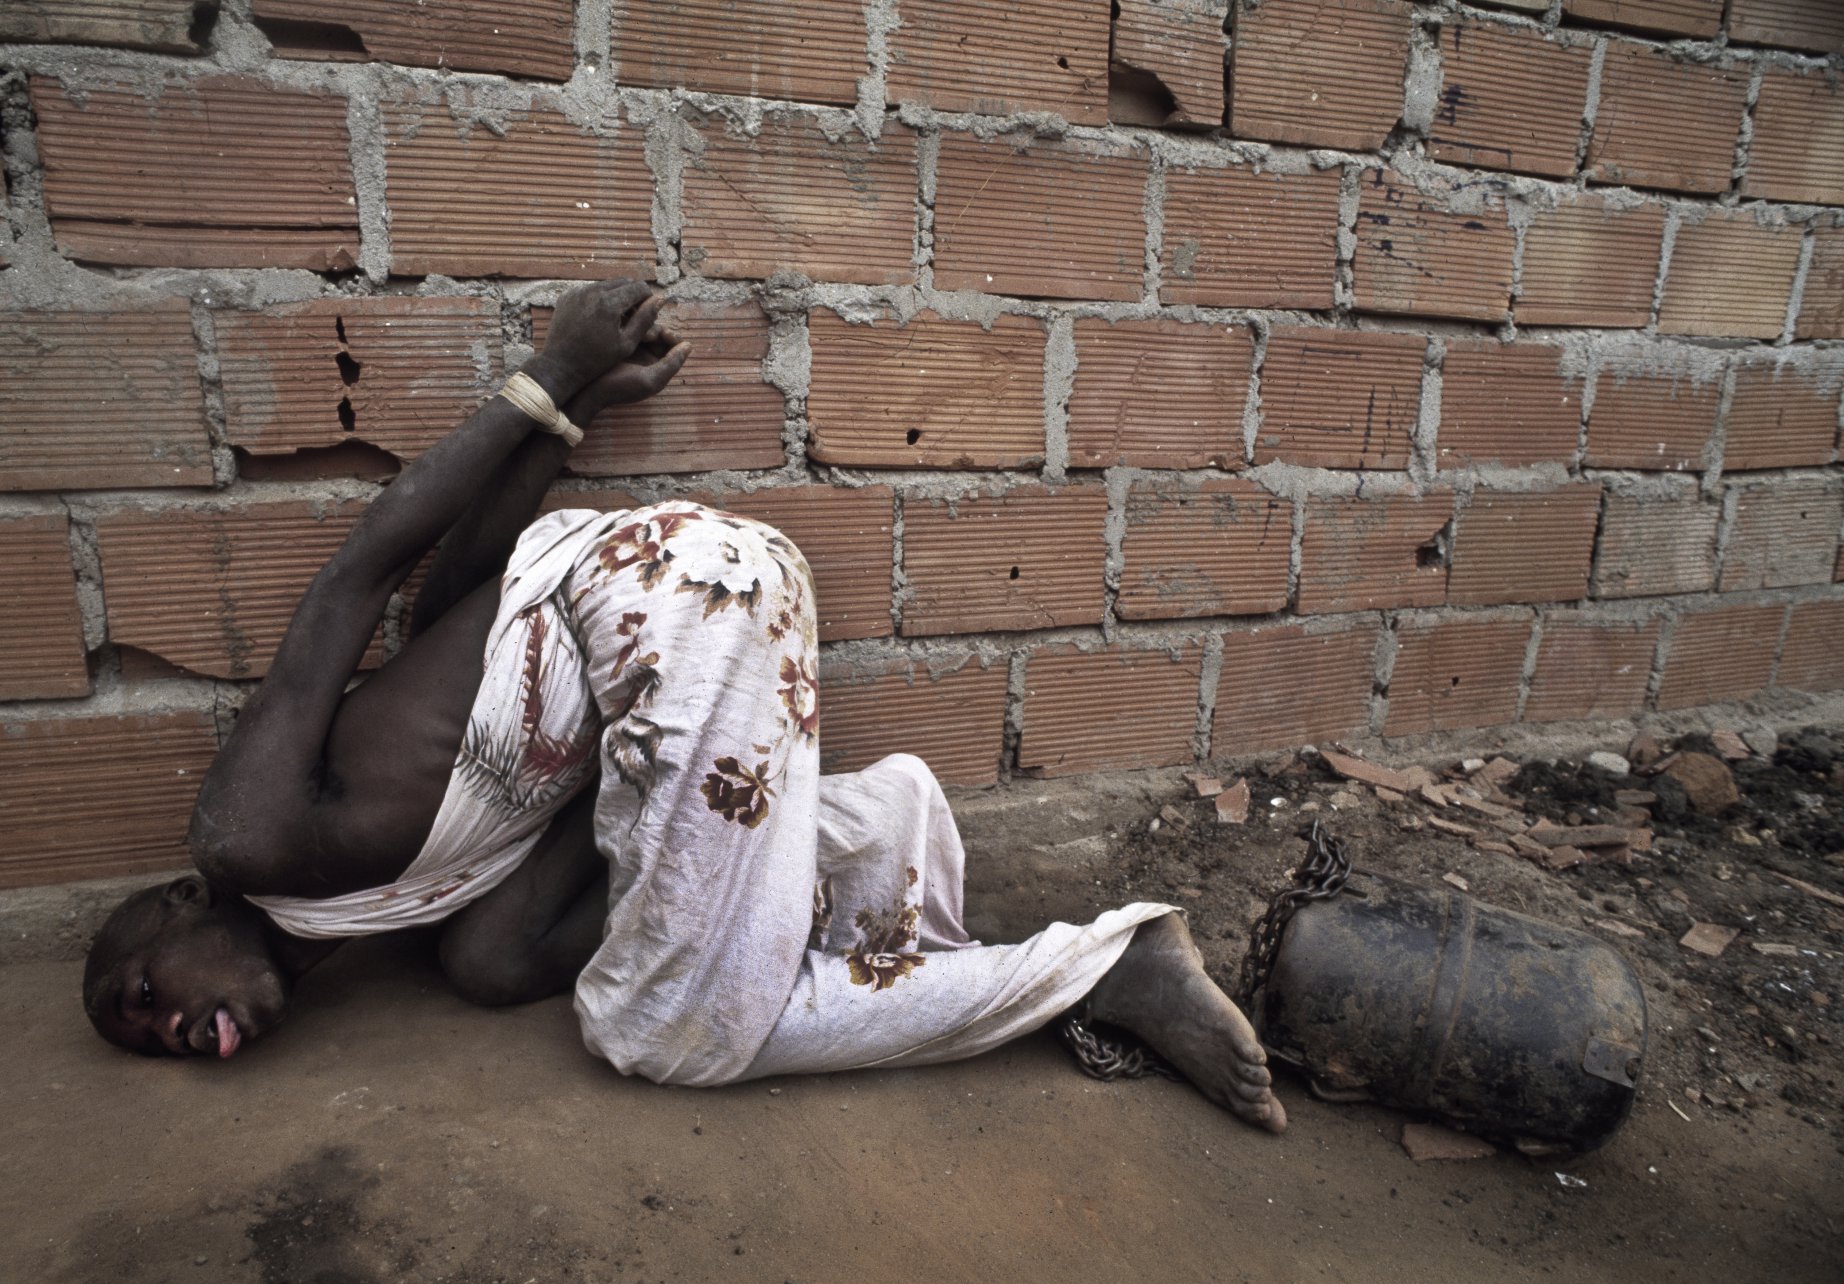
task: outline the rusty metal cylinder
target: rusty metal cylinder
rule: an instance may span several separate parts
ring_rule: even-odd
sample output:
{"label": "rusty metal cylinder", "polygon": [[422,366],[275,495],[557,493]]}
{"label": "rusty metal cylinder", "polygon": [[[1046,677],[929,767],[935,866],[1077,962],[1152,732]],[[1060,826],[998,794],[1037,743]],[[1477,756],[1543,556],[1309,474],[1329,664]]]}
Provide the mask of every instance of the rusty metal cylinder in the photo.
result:
{"label": "rusty metal cylinder", "polygon": [[1632,967],[1608,943],[1586,933],[1483,904],[1461,893],[1360,873],[1339,896],[1302,905],[1286,928],[1272,971],[1254,1006],[1255,1024],[1270,1055],[1308,1073],[1323,1096],[1363,1099],[1426,1114],[1495,1141],[1587,1151],[1604,1144],[1629,1113],[1647,1044],[1644,994]]}

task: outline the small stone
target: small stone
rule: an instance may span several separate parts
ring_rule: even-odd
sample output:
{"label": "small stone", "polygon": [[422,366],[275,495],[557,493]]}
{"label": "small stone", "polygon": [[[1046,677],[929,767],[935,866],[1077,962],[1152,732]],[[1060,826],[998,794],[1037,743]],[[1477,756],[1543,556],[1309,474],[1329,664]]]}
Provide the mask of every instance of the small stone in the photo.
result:
{"label": "small stone", "polygon": [[1607,751],[1598,751],[1588,755],[1587,764],[1618,778],[1623,778],[1631,773],[1632,763],[1624,756]]}
{"label": "small stone", "polygon": [[1351,756],[1323,749],[1319,757],[1339,776],[1365,784],[1390,788],[1406,794],[1416,786],[1408,773],[1400,772]]}
{"label": "small stone", "polygon": [[1625,938],[1643,939],[1645,935],[1643,930],[1616,919],[1598,919],[1591,924],[1596,928],[1609,934]]}
{"label": "small stone", "polygon": [[1443,875],[1443,880],[1463,892],[1470,892],[1470,885],[1466,879],[1456,873],[1448,872]]}
{"label": "small stone", "polygon": [[1765,758],[1772,758],[1778,750],[1778,736],[1772,729],[1761,729],[1742,732],[1742,739],[1754,752]]}
{"label": "small stone", "polygon": [[1704,816],[1718,816],[1740,803],[1740,795],[1729,767],[1721,759],[1695,751],[1676,754],[1663,773],[1682,785],[1691,808]]}
{"label": "small stone", "polygon": [[1348,810],[1360,806],[1362,799],[1356,794],[1345,790],[1341,790],[1331,795],[1329,802],[1333,810]]}
{"label": "small stone", "polygon": [[1192,786],[1198,799],[1213,798],[1223,792],[1223,786],[1219,778],[1199,772],[1186,772],[1184,777]]}
{"label": "small stone", "polygon": [[1745,847],[1758,848],[1762,846],[1762,840],[1752,833],[1740,828],[1736,828],[1731,831],[1730,837],[1737,844]]}
{"label": "small stone", "polygon": [[1486,760],[1479,758],[1465,758],[1460,764],[1462,771],[1469,776],[1476,774],[1486,766]]}
{"label": "small stone", "polygon": [[1622,806],[1633,807],[1649,807],[1657,802],[1658,796],[1654,791],[1629,789],[1616,791],[1615,796],[1616,802]]}
{"label": "small stone", "polygon": [[1478,832],[1475,828],[1436,816],[1429,816],[1427,820],[1428,825],[1437,831],[1459,837],[1470,838],[1476,837]]}
{"label": "small stone", "polygon": [[1444,808],[1449,805],[1450,799],[1445,789],[1439,785],[1428,784],[1421,786],[1418,792],[1421,799],[1434,806]]}
{"label": "small stone", "polygon": [[1772,957],[1797,957],[1799,953],[1798,947],[1785,943],[1754,941],[1750,943],[1751,949],[1760,954]]}
{"label": "small stone", "polygon": [[210,1259],[205,1255],[199,1255],[194,1258],[194,1264],[198,1266],[203,1266],[208,1264]]}
{"label": "small stone", "polygon": [[1389,804],[1402,804],[1405,800],[1407,795],[1382,786],[1375,786],[1374,792],[1379,801]]}
{"label": "small stone", "polygon": [[1562,871],[1585,863],[1588,859],[1587,853],[1577,847],[1566,845],[1558,845],[1548,849],[1542,859],[1542,863],[1551,870]]}
{"label": "small stone", "polygon": [[1711,733],[1710,739],[1717,751],[1725,760],[1738,761],[1750,757],[1752,752],[1742,736],[1732,730],[1721,729]]}
{"label": "small stone", "polygon": [[1664,751],[1658,739],[1649,731],[1641,731],[1632,738],[1625,755],[1633,766],[1644,767],[1656,762],[1663,757]]}
{"label": "small stone", "polygon": [[1696,1034],[1707,1043],[1715,1044],[1720,1042],[1720,1038],[1714,1030],[1706,1026],[1699,1026],[1694,1029]]}
{"label": "small stone", "polygon": [[1479,1138],[1435,1125],[1408,1123],[1403,1125],[1401,1145],[1412,1160],[1419,1163],[1440,1160],[1468,1160],[1492,1157],[1497,1151],[1491,1144]]}
{"label": "small stone", "polygon": [[1159,819],[1169,826],[1176,830],[1183,830],[1189,826],[1190,818],[1182,809],[1169,804],[1161,808]]}
{"label": "small stone", "polygon": [[769,1096],[778,1096],[782,1095],[782,1089],[778,1088],[769,1088],[767,1091]]}
{"label": "small stone", "polygon": [[1496,788],[1501,787],[1512,779],[1520,769],[1520,764],[1506,757],[1498,756],[1488,761],[1477,775],[1478,779]]}
{"label": "small stone", "polygon": [[1720,955],[1739,933],[1739,929],[1697,921],[1679,941],[1681,946],[1712,958]]}
{"label": "small stone", "polygon": [[1251,799],[1249,786],[1246,778],[1238,778],[1228,786],[1215,795],[1215,812],[1218,823],[1244,824],[1248,817]]}
{"label": "small stone", "polygon": [[1516,854],[1515,850],[1508,844],[1490,840],[1474,839],[1473,848],[1481,852],[1507,856],[1511,856]]}

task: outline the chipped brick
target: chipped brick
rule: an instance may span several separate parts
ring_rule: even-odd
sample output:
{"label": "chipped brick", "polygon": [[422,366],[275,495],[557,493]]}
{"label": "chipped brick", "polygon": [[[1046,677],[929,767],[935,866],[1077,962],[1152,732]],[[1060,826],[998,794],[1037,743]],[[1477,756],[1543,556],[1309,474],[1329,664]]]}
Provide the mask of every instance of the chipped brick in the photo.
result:
{"label": "chipped brick", "polygon": [[152,100],[138,91],[93,89],[73,97],[53,78],[33,76],[31,94],[44,170],[43,195],[60,248],[73,258],[95,263],[182,267],[288,267],[343,271],[356,265],[358,242],[356,199],[348,152],[345,98],[282,90],[240,78],[212,78],[163,87]]}
{"label": "chipped brick", "polygon": [[1160,319],[1115,321],[1083,316],[1073,323],[1077,366],[1068,407],[1067,438],[1070,467],[1240,468],[1244,460],[1242,421],[1254,345],[1246,328]]}
{"label": "chipped brick", "polygon": [[461,422],[496,388],[501,377],[501,343],[498,310],[488,299],[380,297],[327,299],[275,307],[266,312],[220,311],[213,314],[224,394],[227,437],[234,446],[260,456],[363,441],[407,460],[421,453]]}
{"label": "chipped brick", "polygon": [[1801,74],[1771,66],[1765,71],[1753,116],[1753,137],[1741,186],[1742,194],[1786,201],[1837,205],[1844,204],[1844,92],[1820,73]]}
{"label": "chipped brick", "polygon": [[1450,23],[1440,31],[1443,83],[1427,144],[1431,157],[1456,164],[1558,177],[1572,175],[1585,105],[1591,49],[1555,43],[1528,29],[1508,29],[1481,23]]}
{"label": "chipped brick", "polygon": [[1453,494],[1438,490],[1422,496],[1401,495],[1366,498],[1338,496],[1307,499],[1297,609],[1302,614],[1438,605],[1446,599],[1448,572],[1446,552],[1441,537],[1453,516]]}
{"label": "chipped brick", "polygon": [[174,300],[119,313],[7,311],[0,318],[0,487],[12,491],[211,485],[213,474],[189,306]]}
{"label": "chipped brick", "polygon": [[1839,548],[1838,531],[1844,523],[1844,494],[1825,479],[1781,481],[1771,486],[1742,488],[1737,498],[1736,511],[1723,556],[1718,585],[1719,591],[1782,588],[1803,584],[1829,583]]}
{"label": "chipped brick", "polygon": [[827,664],[821,668],[821,765],[827,773],[858,771],[894,752],[920,757],[940,780],[948,784],[983,785],[995,783],[1003,745],[1008,675],[1005,664],[985,665],[971,656],[954,669],[932,675],[922,666],[897,663],[866,672],[851,666]]}
{"label": "chipped brick", "polygon": [[1812,234],[1813,250],[1802,295],[1802,302],[1795,329],[1795,337],[1801,339],[1844,338],[1844,226],[1817,227]]}
{"label": "chipped brick", "polygon": [[1715,541],[1720,514],[1717,508],[1693,498],[1653,500],[1609,494],[1604,507],[1600,548],[1592,579],[1592,593],[1599,598],[1622,598],[1708,591],[1714,586]]}
{"label": "chipped brick", "polygon": [[1186,486],[1159,482],[1134,486],[1127,497],[1122,570],[1115,611],[1123,619],[1181,618],[1208,615],[1261,614],[1283,609],[1287,604],[1293,504],[1249,482],[1229,480]]}
{"label": "chipped brick", "polygon": [[381,62],[567,80],[574,72],[574,16],[572,0],[524,0],[513,6],[490,0],[417,0],[413,5],[394,0],[253,0],[252,17],[270,39],[277,57],[344,61],[373,59]]}
{"label": "chipped brick", "polygon": [[1563,375],[1561,347],[1532,344],[1504,344],[1487,340],[1456,340],[1448,342],[1442,368],[1441,419],[1438,430],[1437,461],[1441,468],[1493,463],[1511,466],[1571,461],[1579,438],[1581,383]]}
{"label": "chipped brick", "polygon": [[1057,490],[1026,485],[994,498],[964,498],[954,501],[908,496],[904,502],[904,571],[909,597],[901,612],[903,636],[998,630],[1035,629],[1099,622],[1102,614],[1104,548],[1102,534],[1107,508],[1106,494],[1100,487],[1074,487]]}
{"label": "chipped brick", "polygon": [[1597,181],[1714,194],[1727,190],[1748,87],[1748,73],[1674,59],[1643,45],[1611,40],[1607,47],[1596,116],[1583,171]]}
{"label": "chipped brick", "polygon": [[1582,199],[1533,216],[1527,232],[1515,315],[1520,326],[1554,325],[1643,328],[1650,316],[1665,223],[1662,205],[1651,204],[1624,210],[1610,209],[1597,200]]}
{"label": "chipped brick", "polygon": [[1412,454],[1412,435],[1418,420],[1426,340],[1420,335],[1275,326],[1271,333],[1261,374],[1261,425],[1256,438],[1254,458],[1257,465],[1274,460],[1306,466],[1341,468],[1402,469]]}
{"label": "chipped brick", "polygon": [[713,119],[701,131],[702,148],[685,166],[681,259],[689,272],[717,278],[765,278],[780,270],[796,271],[821,280],[867,284],[903,284],[912,281],[916,191],[915,136],[908,128],[891,123],[874,143],[851,131],[834,141],[808,116],[774,113],[763,122],[759,136],[743,136]]}
{"label": "chipped brick", "polygon": [[[677,300],[661,315],[664,323],[692,345],[693,354],[681,373],[659,394],[640,403],[612,407],[587,427],[584,441],[567,462],[571,471],[581,475],[623,476],[725,469],[774,468],[786,462],[783,435],[786,413],[784,395],[764,380],[762,365],[769,348],[770,321],[755,303],[731,304]],[[532,308],[534,345],[547,340],[551,308]]]}
{"label": "chipped brick", "polygon": [[1844,598],[1795,604],[1791,609],[1783,652],[1775,680],[1775,686],[1810,691],[1844,689],[1844,647],[1838,643],[1844,636]]}
{"label": "chipped brick", "polygon": [[1020,112],[1048,112],[1076,124],[1106,124],[1110,25],[1108,8],[1094,5],[1070,5],[1059,0],[929,0],[923,8],[912,2],[902,25],[889,36],[890,62],[886,91],[890,102],[916,102],[944,111],[1004,115]]}
{"label": "chipped brick", "polygon": [[1172,765],[1191,761],[1200,692],[1202,646],[1189,642],[1168,650],[1136,651],[1117,647],[1085,652],[1071,646],[1044,647],[1032,652],[1027,660],[1018,762],[1020,769],[1034,776],[1059,776],[1086,772]]}
{"label": "chipped brick", "polygon": [[1715,36],[1722,14],[1723,0],[1565,0],[1564,12],[1571,18],[1660,34],[1705,37]]}
{"label": "chipped brick", "polygon": [[444,105],[385,104],[387,193],[391,214],[392,272],[399,274],[581,279],[654,274],[655,248],[651,232],[652,180],[645,161],[643,131],[629,124],[612,139],[592,133],[551,110],[508,111],[502,131],[457,123]]}
{"label": "chipped brick", "polygon": [[1438,198],[1426,196],[1376,169],[1364,177],[1356,226],[1357,246],[1353,262],[1355,303],[1360,310],[1495,321],[1509,314],[1515,237],[1501,207],[1474,213],[1452,212]]}
{"label": "chipped brick", "polygon": [[1704,449],[1715,426],[1721,391],[1720,380],[1696,381],[1685,375],[1623,375],[1603,370],[1597,378],[1594,401],[1589,413],[1585,462],[1592,467],[1680,471],[1701,468]]}
{"label": "chipped brick", "polygon": [[839,465],[957,467],[1015,467],[1041,461],[1044,449],[1043,396],[1044,329],[1037,319],[1013,315],[998,316],[989,331],[976,322],[950,321],[925,312],[900,325],[883,317],[870,324],[851,324],[829,310],[817,310],[808,317],[812,359],[807,411],[811,427],[810,456],[819,462]]}
{"label": "chipped brick", "polygon": [[1699,224],[1685,224],[1678,229],[1659,314],[1659,332],[1669,334],[1774,338],[1781,335],[1803,236],[1799,227],[1764,227],[1750,214],[1712,214]]}
{"label": "chipped brick", "polygon": [[1742,366],[1736,371],[1735,387],[1726,419],[1723,467],[1725,472],[1827,464],[1833,460],[1840,413],[1840,367],[1834,365],[1827,373],[1763,364]]}
{"label": "chipped brick", "polygon": [[1148,162],[1143,151],[1078,141],[1000,139],[985,143],[967,134],[949,133],[941,139],[934,210],[934,281],[937,288],[1022,296],[1131,301],[1141,298],[1145,255],[1144,204]]}
{"label": "chipped brick", "polygon": [[210,713],[184,713],[13,721],[0,728],[0,886],[15,887],[180,868],[190,863],[186,837],[194,796],[218,748]]}
{"label": "chipped brick", "polygon": [[1121,0],[1113,23],[1109,83],[1109,117],[1112,123],[1166,127],[1179,126],[1214,127],[1224,116],[1225,53],[1224,28],[1229,11],[1229,0]]}
{"label": "chipped brick", "polygon": [[1844,52],[1844,10],[1829,0],[1731,0],[1729,40],[1737,42],[1776,45],[1819,53]]}
{"label": "chipped brick", "polygon": [[136,48],[186,55],[204,52],[191,31],[200,7],[197,0],[114,0],[105,7],[90,0],[11,0],[0,9],[0,42],[90,44]]}
{"label": "chipped brick", "polygon": [[621,84],[731,94],[778,100],[849,105],[856,103],[858,78],[867,74],[865,21],[861,7],[820,0],[751,0],[678,0],[667,6],[637,0],[615,0],[611,16],[611,69]]}
{"label": "chipped brick", "polygon": [[1459,518],[1455,536],[1447,599],[1451,604],[1475,606],[1576,600],[1586,596],[1601,497],[1600,485],[1572,485],[1549,491],[1519,492],[1479,492]]}
{"label": "chipped brick", "polygon": [[1670,641],[1657,697],[1657,709],[1666,710],[1751,698],[1767,686],[1786,611],[1784,605],[1724,607],[1680,616]]}
{"label": "chipped brick", "polygon": [[91,689],[69,545],[68,518],[60,514],[0,518],[0,583],[8,608],[0,618],[0,700],[85,696]]}
{"label": "chipped brick", "polygon": [[1578,614],[1554,613],[1546,616],[1523,718],[1531,722],[1628,717],[1644,707],[1661,625],[1659,621],[1603,620]]}
{"label": "chipped brick", "polygon": [[1514,720],[1531,624],[1529,619],[1489,620],[1458,618],[1431,624],[1404,625],[1398,632],[1398,653],[1388,687],[1388,712],[1382,734],[1389,736],[1506,723]]}
{"label": "chipped brick", "polygon": [[1221,676],[1218,683],[1212,727],[1211,753],[1213,757],[1233,756],[1335,739],[1367,730],[1373,685],[1373,658],[1378,634],[1375,626],[1365,625],[1337,632],[1308,634],[1299,625],[1224,635]]}
{"label": "chipped brick", "polygon": [[1259,6],[1237,9],[1230,81],[1230,126],[1237,136],[1310,146],[1376,150],[1401,117],[1412,8],[1398,0],[1267,0]]}
{"label": "chipped brick", "polygon": [[1336,170],[1294,175],[1257,172],[1243,166],[1166,173],[1160,296],[1167,303],[1236,307],[1330,308],[1333,302],[1340,177]]}
{"label": "chipped brick", "polygon": [[810,485],[769,488],[704,497],[704,502],[775,527],[795,543],[807,561],[814,577],[820,641],[825,642],[890,635],[894,629],[891,620],[894,492],[887,485],[856,488]]}

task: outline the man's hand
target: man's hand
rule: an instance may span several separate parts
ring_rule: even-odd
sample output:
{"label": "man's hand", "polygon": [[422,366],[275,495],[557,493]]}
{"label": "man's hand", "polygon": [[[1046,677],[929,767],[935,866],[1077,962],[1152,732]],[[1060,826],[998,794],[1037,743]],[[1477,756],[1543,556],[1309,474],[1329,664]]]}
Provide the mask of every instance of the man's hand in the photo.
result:
{"label": "man's hand", "polygon": [[653,330],[658,311],[665,301],[643,282],[620,279],[583,286],[569,292],[557,304],[543,351],[523,368],[547,390],[556,405],[562,406],[632,356]]}
{"label": "man's hand", "polygon": [[564,410],[573,423],[585,427],[609,406],[629,404],[647,399],[661,391],[683,366],[691,351],[691,345],[669,329],[655,326],[632,354],[584,388]]}

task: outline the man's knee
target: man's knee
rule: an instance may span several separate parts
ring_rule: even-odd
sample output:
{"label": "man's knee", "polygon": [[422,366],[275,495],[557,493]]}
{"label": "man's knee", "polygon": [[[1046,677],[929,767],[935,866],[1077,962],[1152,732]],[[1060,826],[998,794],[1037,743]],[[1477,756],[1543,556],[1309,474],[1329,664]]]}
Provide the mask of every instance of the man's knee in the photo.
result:
{"label": "man's knee", "polygon": [[465,925],[456,923],[442,934],[438,952],[442,971],[455,990],[470,1003],[491,1007],[517,1005],[547,997],[551,991],[531,959],[513,944],[481,932],[457,930]]}

